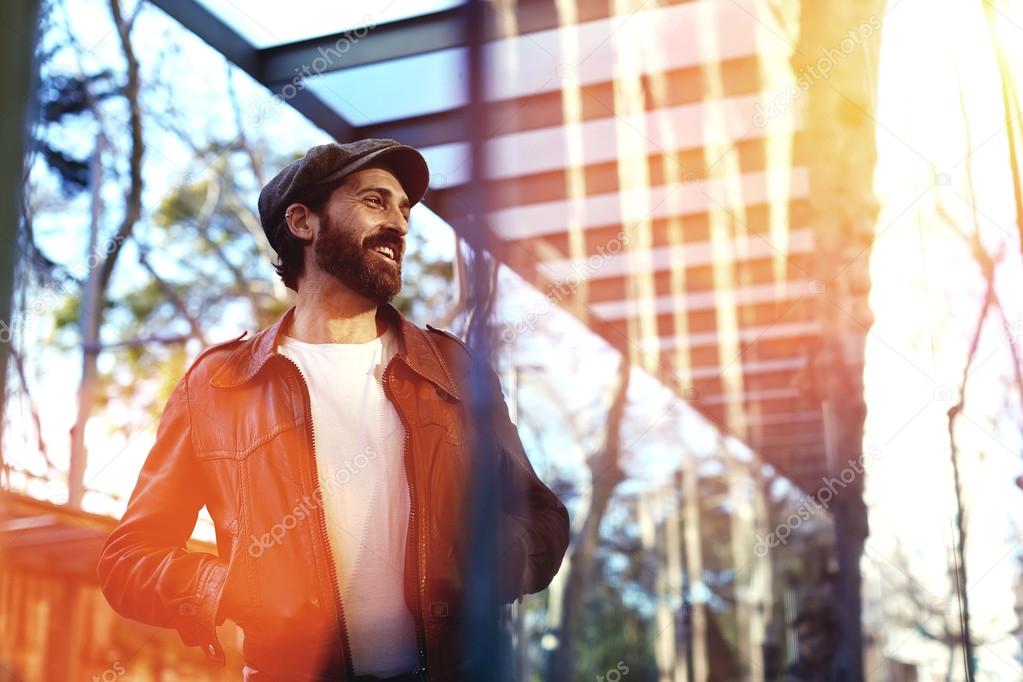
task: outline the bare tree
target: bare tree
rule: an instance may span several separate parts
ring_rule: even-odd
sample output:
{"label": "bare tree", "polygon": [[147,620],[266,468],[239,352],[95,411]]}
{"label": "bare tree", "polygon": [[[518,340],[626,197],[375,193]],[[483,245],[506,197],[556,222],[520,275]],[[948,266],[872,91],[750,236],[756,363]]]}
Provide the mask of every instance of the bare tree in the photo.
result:
{"label": "bare tree", "polygon": [[625,479],[621,463],[622,448],[621,428],[624,417],[632,367],[624,355],[619,366],[618,378],[607,417],[603,446],[587,459],[591,482],[590,501],[581,530],[570,551],[569,568],[562,599],[558,649],[554,653],[550,661],[549,680],[573,680],[575,673],[575,644],[578,637],[583,600],[592,582],[601,523],[615,489]]}
{"label": "bare tree", "polygon": [[[962,456],[956,435],[956,422],[965,411],[967,385],[976,359],[985,325],[990,315],[997,314],[1003,327],[1008,329],[1010,325],[996,286],[997,271],[1004,258],[1004,250],[992,254],[985,248],[978,214],[971,153],[965,158],[965,177],[970,209],[970,231],[962,229],[954,216],[939,202],[936,208],[937,215],[963,242],[968,252],[977,265],[984,282],[984,293],[970,341],[955,404],[947,410],[947,427],[956,507],[954,560],[950,570],[959,604],[959,635],[954,639],[955,646],[961,643],[968,678],[972,679],[976,672],[975,637],[971,627],[971,614],[969,605],[967,548],[968,511],[964,503]],[[1014,383],[1019,396],[1023,401],[1023,367],[1016,339],[1010,334],[1006,334],[1012,360]],[[1015,153],[1014,121],[1006,120],[1014,187],[1018,198],[1019,184],[1018,165]],[[962,87],[960,82],[959,99],[964,131],[966,148],[972,152],[972,132]],[[1014,95],[1010,96],[1009,72],[1003,71],[1002,87],[1007,117],[1010,110],[1010,100],[1015,101]],[[994,32],[992,12],[996,10],[984,3]],[[1000,55],[999,63],[1002,64],[1004,55]]]}
{"label": "bare tree", "polygon": [[[808,159],[809,191],[816,250],[815,277],[826,286],[825,295],[817,296],[823,343],[820,357],[813,363],[826,426],[834,435],[828,446],[829,475],[835,476],[840,463],[861,458],[863,426],[866,414],[862,385],[866,333],[873,321],[866,294],[869,290],[869,260],[879,208],[873,189],[874,169],[877,156],[875,134],[876,93],[882,21],[887,0],[807,0],[800,3],[800,33],[791,60],[796,73],[810,72],[821,59],[830,60],[828,78],[820,79],[808,90],[804,132]],[[862,498],[863,482],[859,477],[833,501],[842,638],[834,666],[846,679],[856,682],[863,680],[863,653],[860,561],[868,531],[866,506]],[[851,34],[868,35],[856,48],[837,59],[831,57]]]}
{"label": "bare tree", "polygon": [[[950,680],[958,651],[963,651],[963,656],[967,656],[967,639],[971,647],[988,645],[994,642],[977,636],[966,637],[962,624],[962,613],[957,604],[961,597],[960,591],[957,551],[955,547],[950,550],[947,564],[948,588],[946,593],[937,594],[927,589],[915,578],[913,565],[898,542],[888,563],[878,564],[886,581],[895,587],[891,593],[899,595],[900,600],[890,603],[887,615],[893,623],[912,630],[925,639],[938,643],[947,648],[948,664],[945,679]],[[971,680],[975,671],[970,670],[969,675]]]}
{"label": "bare tree", "polygon": [[[143,185],[142,166],[145,147],[143,140],[143,118],[139,99],[140,87],[139,67],[131,37],[134,16],[125,17],[119,0],[110,0],[111,15],[126,63],[126,82],[122,93],[128,105],[130,145],[128,153],[128,179],[124,194],[123,213],[114,237],[101,247],[100,232],[105,207],[100,195],[103,179],[103,158],[108,142],[101,124],[94,153],[91,181],[93,203],[88,255],[99,260],[98,266],[89,269],[82,297],[80,324],[82,344],[82,372],[78,392],[78,414],[71,432],[68,505],[80,506],[85,490],[85,470],[87,457],[85,433],[99,389],[97,360],[99,353],[100,330],[104,316],[107,291],[123,245],[130,237],[141,214]],[[102,114],[94,104],[90,105],[97,121],[103,122]]]}

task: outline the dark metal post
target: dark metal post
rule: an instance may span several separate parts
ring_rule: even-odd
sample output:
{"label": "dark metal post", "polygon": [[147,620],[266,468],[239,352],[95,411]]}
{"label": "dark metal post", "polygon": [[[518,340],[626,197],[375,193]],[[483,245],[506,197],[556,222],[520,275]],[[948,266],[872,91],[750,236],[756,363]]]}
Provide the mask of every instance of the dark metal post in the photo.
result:
{"label": "dark metal post", "polygon": [[471,168],[468,219],[462,230],[477,252],[470,264],[468,309],[473,315],[468,341],[474,360],[470,380],[471,387],[469,401],[477,434],[472,460],[471,485],[467,507],[470,511],[468,528],[469,536],[468,569],[465,590],[466,652],[468,656],[468,669],[464,678],[484,682],[501,679],[506,663],[502,658],[508,648],[501,645],[502,632],[499,621],[498,580],[501,558],[499,554],[501,491],[498,466],[499,454],[493,432],[494,395],[488,390],[492,341],[488,315],[491,292],[487,265],[482,255],[485,250],[493,253],[491,238],[486,226],[485,125],[484,64],[483,60],[484,4],[481,0],[469,0],[465,5],[465,32],[468,59],[469,133]]}
{"label": "dark metal post", "polygon": [[[13,0],[6,4],[5,21],[9,29],[0,45],[4,67],[0,73],[0,122],[0,138],[4,152],[0,180],[2,187],[0,194],[0,249],[0,320],[8,326],[7,333],[11,335],[13,324],[11,318],[14,275],[17,253],[19,216],[24,180],[24,158],[27,136],[26,119],[29,107],[25,103],[36,101],[29,94],[36,80],[36,63],[33,57],[37,32],[39,0]],[[8,343],[0,343],[0,387],[5,387],[8,350]],[[0,424],[6,406],[0,398]]]}

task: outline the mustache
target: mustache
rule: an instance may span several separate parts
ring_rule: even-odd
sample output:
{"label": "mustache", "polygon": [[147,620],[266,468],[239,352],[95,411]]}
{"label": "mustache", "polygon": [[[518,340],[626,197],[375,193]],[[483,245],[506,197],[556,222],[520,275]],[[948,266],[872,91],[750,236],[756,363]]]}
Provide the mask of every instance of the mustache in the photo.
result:
{"label": "mustache", "polygon": [[401,257],[405,249],[404,239],[395,235],[382,234],[377,236],[366,239],[363,244],[365,248],[370,249],[379,246],[388,246],[393,250],[397,257]]}

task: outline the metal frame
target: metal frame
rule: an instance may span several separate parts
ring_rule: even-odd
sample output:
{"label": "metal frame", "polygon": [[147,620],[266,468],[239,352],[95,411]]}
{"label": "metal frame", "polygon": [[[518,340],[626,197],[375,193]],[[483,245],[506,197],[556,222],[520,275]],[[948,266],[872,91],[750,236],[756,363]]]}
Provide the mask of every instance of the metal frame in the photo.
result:
{"label": "metal frame", "polygon": [[[358,48],[345,52],[343,59],[329,60],[320,73],[330,73],[447,49],[469,49],[467,36],[474,35],[483,43],[497,36],[498,18],[492,3],[484,3],[476,10],[482,17],[470,34],[465,6],[376,25],[369,33],[358,37]],[[310,64],[340,40],[349,39],[355,29],[261,49],[255,47],[196,0],[152,0],[156,5],[277,95],[298,75],[294,64]],[[490,113],[517,102],[485,102],[483,116],[472,117],[469,105],[443,112],[357,127],[322,101],[307,88],[300,88],[287,102],[338,141],[365,137],[394,137],[419,148],[453,141],[470,142],[467,132],[480,126],[483,133]],[[471,245],[492,247],[495,242],[492,234],[480,234],[481,223],[467,219],[469,213],[455,198],[474,195],[479,188],[470,183],[431,192],[427,200]],[[559,26],[555,4],[546,0],[519,0],[514,19],[520,34],[551,29]],[[581,321],[623,351],[629,342],[615,331],[621,322],[595,317],[587,308],[581,311],[569,303],[568,307]],[[526,253],[497,254],[525,276],[532,272],[539,286],[546,280],[536,249],[515,249]],[[696,399],[687,403],[707,419],[727,430],[724,406]],[[669,362],[655,372],[658,379],[687,398],[688,387],[680,385]],[[611,8],[605,3],[592,3],[582,8],[581,22],[608,17]],[[742,69],[751,59],[743,57],[726,62],[739,89],[752,87],[743,78]],[[699,68],[675,75],[694,86],[699,84]],[[807,343],[812,337],[801,333],[786,337],[790,343]],[[769,412],[789,408],[789,402],[762,405]],[[797,139],[795,161],[802,157]],[[528,175],[502,182],[522,182]],[[683,4],[689,0],[675,0],[671,4]],[[745,406],[748,402],[746,395],[740,399]],[[724,396],[717,396],[718,401],[728,401]]]}
{"label": "metal frame", "polygon": [[[358,37],[358,48],[345,52],[343,59],[329,60],[320,73],[330,73],[447,49],[469,49],[467,35],[484,42],[498,36],[494,4],[484,2],[479,8],[473,31],[469,32],[467,5],[429,14],[378,24],[368,33]],[[311,64],[322,53],[353,34],[351,30],[261,49],[255,47],[196,0],[152,0],[156,5],[277,95],[298,75],[294,64]],[[474,119],[470,107],[456,107],[449,111],[357,127],[314,95],[309,88],[300,88],[287,102],[335,139],[348,140],[363,137],[394,137],[420,148],[453,141],[470,142],[467,131],[480,127],[481,140],[490,113],[517,102],[488,102],[481,107],[485,113]],[[480,233],[481,223],[467,219],[470,211],[460,210],[457,198],[472,195],[479,189],[471,183],[433,191],[426,201],[446,219],[474,246],[489,245],[494,235]],[[514,20],[520,34],[557,28],[558,18],[554,3],[544,0],[519,0]],[[588,309],[580,311],[568,301],[568,307],[579,319],[622,351],[629,342],[614,331],[621,323],[596,317]],[[497,254],[521,273],[534,275],[539,286],[546,280],[536,249],[526,249],[527,253]],[[696,400],[689,400],[690,406],[709,420],[726,428],[722,406]],[[670,362],[656,372],[657,378],[685,398],[687,386],[679,386]],[[605,3],[592,3],[581,8],[580,22],[607,17],[611,8]],[[743,80],[742,70],[749,57],[721,63],[733,69],[740,90],[751,86]],[[691,69],[692,73],[678,73],[674,76],[698,86],[700,69]],[[800,333],[786,336],[790,343],[810,343],[813,336]],[[794,162],[803,157],[798,138]],[[502,182],[520,183],[531,176],[523,176]],[[744,355],[749,347],[745,342],[741,346]],[[751,447],[761,448],[761,443],[750,442]],[[688,0],[676,0],[670,4],[682,4]],[[765,404],[769,412],[777,409]],[[783,401],[778,406],[789,409]]]}

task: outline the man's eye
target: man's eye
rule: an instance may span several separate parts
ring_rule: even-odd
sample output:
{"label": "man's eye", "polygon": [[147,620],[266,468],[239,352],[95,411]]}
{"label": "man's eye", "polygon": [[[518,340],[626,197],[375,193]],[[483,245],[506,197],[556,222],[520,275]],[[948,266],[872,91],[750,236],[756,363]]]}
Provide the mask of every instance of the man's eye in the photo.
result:
{"label": "man's eye", "polygon": [[383,206],[383,202],[379,197],[373,196],[371,196],[366,198],[367,203],[368,202],[375,202],[374,206],[375,205],[379,206]]}

